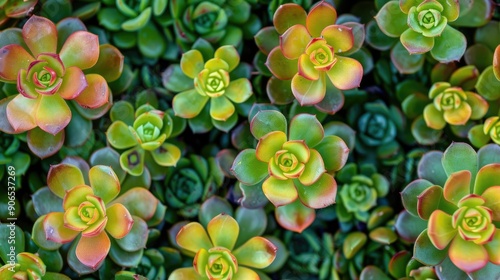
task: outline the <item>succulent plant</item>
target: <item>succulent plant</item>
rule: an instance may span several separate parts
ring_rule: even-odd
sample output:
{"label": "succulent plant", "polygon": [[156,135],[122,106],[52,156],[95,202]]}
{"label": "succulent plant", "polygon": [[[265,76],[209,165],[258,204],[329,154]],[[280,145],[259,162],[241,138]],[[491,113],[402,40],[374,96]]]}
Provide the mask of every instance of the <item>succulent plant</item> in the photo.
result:
{"label": "succulent plant", "polygon": [[180,67],[185,75],[193,81],[193,86],[182,85],[188,89],[175,95],[172,104],[176,116],[188,119],[188,122],[191,127],[198,127],[197,123],[203,123],[201,132],[205,132],[214,126],[221,130],[228,131],[236,124],[237,120],[236,106],[240,103],[244,102],[253,95],[251,82],[247,78],[243,78],[234,79],[232,71],[237,68],[240,62],[240,56],[233,46],[226,45],[219,48],[214,52],[209,46],[213,54],[210,59],[201,51],[197,49],[190,50],[182,55]]}
{"label": "succulent plant", "polygon": [[373,166],[365,165],[360,166],[358,172],[358,166],[353,163],[348,163],[342,170],[337,173],[336,178],[342,185],[339,192],[339,198],[337,202],[337,213],[340,222],[349,222],[354,218],[363,222],[367,222],[369,217],[369,211],[377,205],[377,199],[381,198],[386,196],[389,190],[389,181],[382,175],[376,172],[376,170]]}
{"label": "succulent plant", "polygon": [[0,27],[4,24],[11,18],[21,18],[26,16],[33,11],[34,8],[38,1],[39,0],[4,0],[0,2]]}
{"label": "succulent plant", "polygon": [[139,107],[135,112],[131,104],[125,101],[114,104],[115,112],[122,112],[122,114],[117,113],[112,118],[113,122],[109,127],[106,133],[109,143],[115,148],[125,150],[120,157],[120,166],[131,175],[138,176],[142,174],[145,166],[157,165],[165,167],[171,166],[175,166],[181,155],[181,150],[175,145],[164,141],[172,134],[174,122],[168,113],[156,109],[149,104],[145,104]]}
{"label": "succulent plant", "polygon": [[48,279],[56,279],[69,280],[70,278],[63,274],[53,272],[49,272],[46,270],[46,266],[42,259],[38,255],[27,252],[24,252],[17,254],[14,264],[6,264],[0,268],[0,279],[42,279],[40,280]]}
{"label": "succulent plant", "polygon": [[180,159],[175,167],[168,169],[165,178],[162,182],[154,182],[156,192],[159,192],[158,197],[163,200],[170,210],[176,211],[179,216],[186,218],[192,218],[198,216],[200,204],[211,196],[215,194],[224,181],[224,175],[216,163],[214,158],[207,158],[197,155],[191,155],[188,157],[184,157]]}
{"label": "succulent plant", "polygon": [[186,251],[187,254],[194,256],[193,267],[187,268],[180,268],[174,271],[169,277],[170,280],[185,279],[260,279],[259,275],[251,268],[263,269],[267,267],[275,260],[277,247],[268,240],[262,237],[256,236],[251,238],[238,248],[234,248],[239,234],[240,228],[238,222],[233,218],[226,214],[219,214],[211,220],[205,228],[199,222],[192,222],[182,227],[178,233],[176,239],[177,244]]}
{"label": "succulent plant", "polygon": [[399,37],[402,44],[407,51],[411,54],[421,54],[429,52],[434,59],[444,63],[460,60],[464,53],[466,48],[466,37],[460,32],[448,24],[458,19],[460,8],[459,1],[432,0],[428,1],[419,0],[411,1],[399,1],[393,0],[386,3],[380,10],[375,17],[376,21],[382,32],[391,37]]}
{"label": "succulent plant", "polygon": [[[291,91],[301,106],[314,105],[329,113],[333,113],[341,108],[343,101],[342,91],[359,87],[363,74],[363,67],[357,60],[347,56],[359,49],[355,41],[352,27],[348,25],[336,24],[337,14],[336,9],[325,1],[321,1],[311,8],[310,12],[306,13],[302,7],[296,4],[283,4],[276,10],[273,20],[276,31],[281,34],[279,46],[275,47],[268,55],[266,65],[274,76],[280,80],[291,80]],[[327,109],[320,105],[327,95],[335,101],[328,100],[324,102],[336,102],[340,103]],[[268,90],[274,89],[279,91],[283,89],[268,86]],[[364,32],[361,28],[363,33],[359,36],[364,37]]]}
{"label": "succulent plant", "polygon": [[[496,249],[500,236],[497,228],[498,220],[498,209],[496,205],[498,190],[497,173],[500,167],[500,163],[496,158],[500,153],[498,145],[486,145],[477,152],[470,146],[464,143],[452,143],[444,153],[437,151],[430,152],[424,155],[419,166],[419,179],[412,182],[402,191],[403,205],[410,214],[423,220],[427,221],[427,228],[421,232],[415,243],[415,253],[414,258],[426,265],[439,265],[438,273],[450,273],[459,269],[472,277],[486,273],[490,275],[498,275],[499,257]],[[497,266],[489,266],[489,261]]]}
{"label": "succulent plant", "polygon": [[314,209],[327,207],[335,202],[337,183],[330,173],[340,170],[345,164],[349,150],[344,141],[336,135],[325,135],[322,125],[315,116],[308,114],[298,114],[290,121],[289,128],[285,117],[278,111],[264,110],[258,112],[253,118],[251,124],[251,132],[258,141],[256,149],[245,149],[237,155],[231,168],[236,178],[244,185],[257,185],[254,187],[261,187],[265,195],[276,207],[276,218],[279,224],[289,230],[301,232],[312,223],[315,217]]}
{"label": "succulent plant", "polygon": [[392,257],[388,267],[390,275],[397,279],[403,279],[401,278],[410,279],[420,280],[429,279],[439,279],[437,275],[434,267],[430,266],[426,266],[414,259],[409,251],[404,250],[397,253]]}
{"label": "succulent plant", "polygon": [[[143,249],[145,242],[143,236],[147,235],[148,227],[145,221],[161,219],[163,209],[158,201],[148,190],[139,187],[134,188],[119,196],[120,190],[120,183],[115,173],[110,167],[100,165],[90,168],[88,175],[89,185],[79,168],[74,165],[64,163],[51,166],[47,177],[48,191],[44,188],[37,192],[34,203],[38,209],[46,209],[61,210],[47,213],[40,213],[32,232],[34,242],[40,247],[50,250],[58,249],[62,244],[73,242],[73,246],[68,255],[68,261],[77,272],[85,274],[97,270],[102,264],[108,253],[112,254],[117,262],[117,250],[126,250],[130,256],[131,252]],[[60,205],[44,205],[50,201]],[[143,240],[129,243],[135,239]]]}
{"label": "succulent plant", "polygon": [[100,46],[97,36],[87,31],[82,23],[76,19],[61,22],[56,25],[44,17],[32,16],[25,24],[22,30],[11,29],[2,33],[2,45],[0,59],[6,63],[0,64],[0,81],[17,84],[18,94],[6,98],[0,101],[0,110],[5,117],[0,123],[0,128],[4,133],[15,134],[28,131],[27,139],[30,149],[40,157],[46,157],[55,153],[60,149],[64,140],[64,130],[71,122],[73,113],[71,108],[94,109],[94,114],[104,114],[109,107],[110,94],[107,82],[117,79],[121,74],[123,63],[123,57],[117,49],[107,44]]}
{"label": "succulent plant", "polygon": [[494,52],[493,61],[493,69],[495,77],[500,81],[500,45],[498,45],[495,50]]}

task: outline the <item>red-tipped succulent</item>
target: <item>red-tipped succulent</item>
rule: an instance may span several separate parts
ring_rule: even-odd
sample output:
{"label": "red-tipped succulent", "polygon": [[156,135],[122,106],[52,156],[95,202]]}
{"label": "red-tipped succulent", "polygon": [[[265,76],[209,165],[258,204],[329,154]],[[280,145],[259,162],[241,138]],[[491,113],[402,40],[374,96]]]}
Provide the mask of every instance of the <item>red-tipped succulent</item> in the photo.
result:
{"label": "red-tipped succulent", "polygon": [[291,87],[293,94],[301,105],[314,105],[319,103],[325,98],[328,88],[334,87],[341,90],[346,90],[359,87],[363,72],[363,66],[356,60],[346,56],[351,53],[356,47],[352,28],[347,25],[336,24],[337,14],[335,8],[322,0],[307,13],[303,8],[296,4],[285,4],[279,7],[274,16],[273,20],[276,30],[280,35],[280,45],[276,47],[269,53],[266,64],[274,76],[281,80],[291,80]]}
{"label": "red-tipped succulent", "polygon": [[[33,130],[39,128],[44,132],[55,136],[61,134],[72,118],[71,105],[89,109],[108,108],[110,101],[110,92],[107,82],[118,79],[121,74],[123,66],[123,57],[117,49],[110,45],[99,45],[98,36],[86,31],[82,22],[76,19],[62,21],[56,25],[48,19],[33,15],[25,24],[22,30],[12,29],[4,31],[0,36],[3,40],[0,50],[0,81],[8,83],[16,83],[19,94],[8,97],[0,101],[0,113],[6,115],[6,119],[0,120],[0,130],[7,133],[15,134]],[[35,140],[28,133],[28,143],[34,144]],[[54,144],[52,154],[58,151]],[[62,143],[64,137],[56,138]]]}

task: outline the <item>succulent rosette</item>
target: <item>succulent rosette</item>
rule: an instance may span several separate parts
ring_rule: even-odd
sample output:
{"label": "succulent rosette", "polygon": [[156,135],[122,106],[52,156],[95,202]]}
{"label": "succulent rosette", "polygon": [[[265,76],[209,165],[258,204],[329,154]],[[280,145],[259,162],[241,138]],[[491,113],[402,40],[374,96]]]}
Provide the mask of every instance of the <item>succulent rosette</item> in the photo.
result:
{"label": "succulent rosette", "polygon": [[[0,52],[0,81],[17,85],[18,94],[8,97],[0,101],[0,112],[7,117],[0,122],[0,129],[6,133],[15,134],[28,131],[27,141],[31,150],[40,157],[46,157],[55,153],[60,149],[64,140],[64,129],[70,124],[74,109],[90,118],[102,115],[109,109],[110,93],[107,82],[115,80],[122,74],[123,57],[117,49],[110,45],[99,45],[98,37],[87,31],[82,22],[76,19],[69,19],[56,25],[46,18],[36,16],[32,16],[24,25],[22,30],[10,29],[1,33],[2,45]],[[88,109],[94,110],[85,114]]]}
{"label": "succulent rosette", "polygon": [[[100,165],[89,168],[88,179],[84,177],[78,166],[64,163],[51,166],[47,178],[48,189],[42,188],[34,194],[34,199],[35,208],[40,216],[35,223],[32,234],[34,242],[40,247],[49,250],[58,249],[62,244],[73,243],[68,256],[68,261],[74,270],[82,274],[93,272],[99,268],[109,253],[116,262],[120,263],[120,251],[127,251],[130,257],[142,253],[146,240],[141,240],[147,235],[148,229],[147,221],[154,223],[160,222],[164,211],[159,202],[148,190],[139,187],[133,188],[119,196],[121,183],[111,167]],[[61,204],[46,206],[47,201]],[[46,213],[42,209],[60,210]]]}
{"label": "succulent rosette", "polygon": [[448,24],[459,18],[460,5],[458,1],[430,0],[414,0],[408,1],[404,0],[396,1],[393,0],[386,3],[380,10],[375,17],[376,21],[382,32],[391,37],[399,37],[402,44],[407,51],[411,54],[421,54],[429,52],[434,59],[444,63],[460,60],[464,53],[466,48],[466,38],[462,33]]}
{"label": "succulent rosette", "polygon": [[27,252],[23,252],[18,254],[17,253],[15,265],[7,264],[1,267],[0,268],[0,279],[31,279],[35,280],[54,279],[58,279],[69,280],[70,278],[65,275],[59,273],[49,272],[47,271],[46,266],[42,259],[38,255]]}
{"label": "succulent rosette", "polygon": [[34,8],[38,1],[39,0],[2,0],[0,3],[0,27],[10,19],[8,18],[21,18],[27,16]]}
{"label": "succulent rosette", "polygon": [[[106,133],[110,145],[117,149],[125,150],[120,156],[120,166],[128,173],[134,176],[138,176],[142,175],[145,165],[154,168],[154,164],[165,167],[171,166],[175,166],[181,155],[181,150],[175,145],[164,141],[172,134],[174,122],[168,113],[159,110],[148,104],[144,104],[135,111],[132,118],[127,114],[120,115],[116,114],[112,118],[113,122],[109,127]],[[130,112],[134,112],[132,105],[125,101],[115,104],[114,111],[119,111],[121,108]]]}
{"label": "succulent rosette", "polygon": [[199,212],[200,203],[215,194],[224,181],[224,175],[213,157],[207,158],[197,155],[189,155],[191,156],[181,158],[175,167],[168,169],[165,178],[162,182],[155,182],[156,186],[157,197],[164,201],[170,210],[176,211],[179,216],[186,218],[192,218],[197,216]]}
{"label": "succulent rosette", "polygon": [[240,57],[236,49],[232,46],[222,46],[215,51],[212,58],[206,59],[200,50],[194,49],[183,54],[180,63],[180,67],[185,75],[193,80],[193,86],[175,95],[172,102],[172,106],[176,116],[188,119],[188,122],[191,127],[197,127],[199,122],[206,122],[211,119],[213,122],[204,125],[203,132],[214,126],[222,130],[227,131],[236,125],[237,119],[236,105],[247,101],[252,95],[252,86],[248,78],[243,78],[231,79],[232,71],[240,64]]}
{"label": "succulent rosette", "polygon": [[231,170],[241,184],[260,186],[268,200],[276,206],[276,219],[280,225],[289,230],[301,232],[313,222],[315,217],[315,209],[323,208],[335,203],[337,184],[331,173],[340,170],[345,164],[349,150],[346,144],[340,137],[333,135],[325,135],[323,127],[314,115],[306,114],[298,114],[290,121],[289,128],[285,117],[279,111],[269,110],[261,110],[253,118],[251,124],[251,133],[258,141],[256,149],[246,149],[239,153],[232,164]]}
{"label": "succulent rosette", "polygon": [[429,92],[429,97],[433,102],[425,107],[423,114],[424,119],[428,127],[437,130],[442,130],[447,124],[456,125],[463,125],[468,121],[481,119],[487,112],[489,106],[485,99],[479,95],[470,91],[465,91],[460,87],[453,86],[447,82],[438,82],[433,85]]}
{"label": "succulent rosette", "polygon": [[337,212],[340,222],[348,222],[354,219],[364,222],[368,221],[370,210],[377,205],[377,200],[386,196],[389,190],[389,181],[382,175],[376,172],[376,169],[370,165],[362,165],[358,170],[358,166],[354,163],[349,163],[341,170],[336,174],[336,178],[342,185],[339,192],[339,198],[337,202]]}
{"label": "succulent rosette", "polygon": [[227,214],[220,214],[215,217],[207,224],[206,229],[199,222],[193,222],[186,225],[181,228],[176,237],[176,241],[178,246],[185,250],[187,254],[194,256],[193,267],[187,268],[180,268],[176,270],[169,276],[168,280],[187,279],[219,279],[223,280],[236,279],[260,279],[259,275],[251,268],[258,269],[265,268],[272,264],[276,256],[277,247],[272,242],[265,238],[258,236],[254,236],[242,245],[235,248],[240,232],[240,227],[237,221]]}
{"label": "succulent rosette", "polygon": [[[333,113],[342,107],[344,95],[338,90],[346,90],[359,87],[363,74],[363,67],[356,59],[346,56],[360,48],[355,43],[352,26],[342,24],[335,24],[337,19],[337,13],[334,7],[322,0],[313,7],[308,14],[301,6],[294,4],[284,4],[277,9],[273,19],[275,29],[281,35],[279,45],[270,51],[267,58],[266,65],[274,76],[280,80],[291,80],[291,89],[294,96],[302,106],[307,105],[316,105],[321,110]],[[336,106],[320,104],[328,93],[329,102],[341,100]],[[268,85],[268,90],[273,88]],[[360,37],[364,37],[364,32]]]}
{"label": "succulent rosette", "polygon": [[421,232],[416,241],[414,258],[426,265],[439,265],[438,272],[449,273],[458,268],[472,277],[486,273],[490,275],[497,273],[500,262],[498,251],[498,245],[500,241],[498,197],[500,182],[497,175],[500,169],[500,162],[497,157],[500,153],[500,148],[495,144],[486,145],[477,152],[470,146],[464,143],[452,143],[444,153],[437,151],[430,152],[424,155],[419,165],[419,179],[412,182],[402,192],[403,204],[409,213],[427,222],[427,228]]}

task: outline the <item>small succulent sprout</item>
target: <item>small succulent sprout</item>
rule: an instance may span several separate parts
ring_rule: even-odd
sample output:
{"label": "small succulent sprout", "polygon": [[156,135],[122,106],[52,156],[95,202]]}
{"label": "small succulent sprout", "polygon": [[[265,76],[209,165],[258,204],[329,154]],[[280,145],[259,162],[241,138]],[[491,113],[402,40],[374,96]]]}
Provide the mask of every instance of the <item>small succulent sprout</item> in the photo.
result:
{"label": "small succulent sprout", "polygon": [[[45,157],[59,151],[53,147],[61,147],[64,140],[63,131],[73,118],[69,103],[82,110],[89,109],[99,109],[104,114],[108,108],[110,92],[107,82],[115,80],[120,76],[123,65],[123,57],[117,49],[109,45],[100,46],[97,35],[87,32],[84,25],[78,19],[68,20],[57,25],[45,18],[37,16],[32,16],[19,31],[23,36],[15,40],[16,36],[7,37],[4,41],[11,44],[4,45],[0,50],[0,59],[4,62],[0,66],[0,81],[16,84],[19,94],[4,99],[0,109],[7,117],[1,120],[0,129],[7,133],[15,134],[40,129],[40,133],[28,133],[28,143],[33,152],[41,157]],[[54,138],[56,143],[50,143],[50,152],[44,151],[44,147],[38,147],[39,139],[32,139],[41,133],[46,133],[48,138]],[[80,27],[76,32],[70,23]],[[58,47],[58,41],[64,43]]]}
{"label": "small succulent sprout", "polygon": [[464,143],[452,143],[444,153],[435,151],[425,154],[421,160],[419,167],[419,179],[412,182],[402,192],[403,204],[409,213],[427,221],[427,227],[418,237],[415,244],[415,258],[425,264],[430,265],[439,265],[447,256],[458,269],[470,274],[483,269],[490,262],[496,265],[500,264],[497,247],[500,237],[500,233],[497,227],[500,212],[497,205],[500,182],[497,175],[500,170],[500,164],[496,158],[500,153],[498,146],[494,144],[484,146],[476,153],[472,147]]}
{"label": "small succulent sprout", "polygon": [[500,117],[496,116],[492,116],[494,117],[487,118],[484,123],[483,130],[484,134],[489,135],[490,137],[493,142],[500,145]]}
{"label": "small succulent sprout", "polygon": [[353,49],[355,40],[352,28],[346,25],[336,25],[337,13],[334,7],[322,0],[307,14],[303,8],[296,4],[285,4],[279,7],[275,14],[273,21],[277,31],[281,34],[280,39],[280,45],[276,47],[269,53],[266,64],[274,76],[281,80],[291,80],[291,87],[293,94],[302,106],[319,104],[324,98],[330,82],[336,89],[345,90],[359,87],[363,73],[363,67],[357,60],[343,55]]}
{"label": "small succulent sprout", "polygon": [[444,63],[459,60],[464,54],[466,47],[466,40],[464,35],[459,31],[448,24],[458,19],[460,7],[459,1],[431,0],[425,1],[421,0],[409,1],[395,1],[393,0],[386,3],[379,11],[375,18],[378,25],[383,33],[391,37],[399,37],[402,44],[410,54],[421,54],[429,52],[437,60]]}
{"label": "small succulent sprout", "polygon": [[313,209],[323,208],[335,203],[337,184],[331,173],[340,170],[345,164],[349,150],[344,141],[339,137],[332,135],[325,136],[323,127],[314,115],[306,114],[298,114],[290,122],[289,129],[286,119],[279,111],[264,110],[257,113],[251,121],[251,130],[253,135],[258,141],[256,149],[246,149],[239,153],[235,159],[231,168],[232,172],[243,185],[255,185],[260,184],[267,199],[277,207],[276,216],[279,224],[290,230],[301,232],[314,221],[315,213]]}
{"label": "small succulent sprout", "polygon": [[45,264],[41,258],[36,254],[26,252],[21,253],[17,254],[15,264],[6,264],[0,268],[0,279],[31,279],[35,280],[52,279],[56,279],[69,280],[70,278],[65,275],[58,273],[48,272]]}
{"label": "small succulent sprout", "polygon": [[219,214],[210,221],[205,229],[200,223],[196,222],[189,223],[181,228],[176,237],[176,243],[190,255],[194,256],[193,267],[176,269],[169,277],[168,280],[193,279],[219,279],[223,280],[236,279],[260,279],[259,275],[251,268],[260,269],[265,268],[272,264],[276,256],[277,247],[272,242],[265,238],[258,236],[254,236],[237,248],[234,248],[240,232],[240,227],[237,221],[227,214]]}
{"label": "small succulent sprout", "polygon": [[478,94],[468,91],[464,91],[461,87],[451,86],[451,84],[447,82],[438,82],[433,85],[429,92],[429,98],[434,101],[425,107],[423,114],[424,119],[428,127],[437,130],[442,130],[447,123],[453,125],[463,125],[471,119],[474,120],[481,119],[486,113],[488,109],[488,103]]}
{"label": "small succulent sprout", "polygon": [[[125,149],[120,158],[120,164],[123,169],[130,174],[135,176],[139,176],[143,173],[145,165],[156,164],[160,166],[175,166],[180,157],[181,153],[180,149],[176,146],[165,141],[172,135],[173,125],[173,121],[169,114],[156,109],[148,104],[144,104],[136,110],[133,123],[129,125],[122,120],[115,120],[109,127],[106,133],[109,142],[115,149]],[[146,154],[151,155],[152,160],[146,160]],[[120,106],[125,103],[118,103],[114,106]],[[125,119],[128,116],[118,116]],[[129,103],[125,102],[128,106],[132,107]]]}
{"label": "small succulent sprout", "polygon": [[182,55],[180,66],[184,74],[193,80],[193,88],[179,93],[173,98],[172,105],[176,115],[188,119],[192,119],[200,115],[205,117],[205,112],[204,108],[208,105],[209,117],[215,122],[225,122],[232,118],[236,118],[236,109],[234,103],[238,104],[247,100],[253,93],[250,81],[246,78],[241,78],[234,80],[230,80],[230,73],[239,65],[240,57],[236,49],[232,46],[222,46],[215,51],[214,57],[205,62],[201,52],[195,49],[187,52]]}

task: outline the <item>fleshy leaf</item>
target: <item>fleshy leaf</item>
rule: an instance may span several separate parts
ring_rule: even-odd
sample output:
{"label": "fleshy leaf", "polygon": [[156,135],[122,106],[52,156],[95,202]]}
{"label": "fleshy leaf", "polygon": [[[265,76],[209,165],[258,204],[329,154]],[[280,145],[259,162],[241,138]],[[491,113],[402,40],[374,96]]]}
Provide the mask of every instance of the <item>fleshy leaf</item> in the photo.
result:
{"label": "fleshy leaf", "polygon": [[454,237],[457,236],[457,231],[452,225],[452,216],[451,216],[440,210],[435,210],[431,215],[429,219],[428,229],[427,233],[432,243],[437,249],[441,250],[445,249]]}
{"label": "fleshy leaf", "polygon": [[294,60],[299,58],[299,56],[305,52],[307,46],[311,40],[311,36],[308,32],[305,26],[301,25],[294,25],[287,30],[280,38],[280,47],[283,54],[287,59]]}
{"label": "fleshy leaf", "polygon": [[323,128],[321,124],[318,120],[315,115],[305,114],[299,114],[294,117],[290,122],[289,135],[289,140],[304,140],[306,145],[311,148],[314,147],[322,141],[324,136],[324,132]]}
{"label": "fleshy leaf", "polygon": [[73,240],[80,232],[72,230],[64,226],[64,213],[60,212],[54,212],[47,214],[43,220],[43,228],[45,232],[46,239],[58,243],[63,243],[61,244],[67,243]]}
{"label": "fleshy leaf", "polygon": [[106,81],[103,77],[98,74],[86,74],[86,78],[88,85],[74,100],[81,106],[85,108],[95,109],[105,105],[106,103],[110,102],[110,91],[108,85]]}
{"label": "fleshy leaf", "polygon": [[467,273],[470,273],[478,270],[484,267],[488,263],[489,259],[487,251],[483,246],[470,241],[466,241],[459,236],[456,236],[453,240],[449,248],[449,256],[452,262],[459,268]]}
{"label": "fleshy leaf", "polygon": [[490,187],[483,192],[482,195],[485,201],[484,206],[488,208],[492,211],[492,219],[495,221],[500,221],[500,187],[499,185],[495,185]]}
{"label": "fleshy leaf", "polygon": [[245,243],[241,246],[232,252],[235,257],[238,261],[238,265],[242,265],[260,269],[264,268],[268,266],[275,260],[276,254],[277,249],[275,245],[268,240],[262,237],[257,236],[252,238]]}
{"label": "fleshy leaf", "polygon": [[434,37],[426,37],[410,28],[401,34],[401,42],[410,53],[411,54],[420,54],[425,53],[429,51],[433,48],[434,44]]}
{"label": "fleshy leaf", "polygon": [[18,133],[30,130],[37,126],[35,117],[37,109],[38,109],[39,99],[33,99],[27,98],[21,94],[17,94],[7,105],[6,110],[6,114],[8,121],[12,127],[15,132]]}
{"label": "fleshy leaf", "polygon": [[85,265],[93,269],[97,269],[101,264],[104,260],[108,254],[109,250],[111,246],[110,240],[106,232],[102,231],[101,233],[95,236],[91,237],[86,237],[82,236],[78,242],[76,249],[76,255],[78,259]]}
{"label": "fleshy leaf", "polygon": [[281,226],[288,230],[300,233],[308,227],[314,221],[315,217],[315,210],[304,206],[300,200],[296,200],[295,202],[282,206],[278,207],[275,212],[276,219]]}
{"label": "fleshy leaf", "polygon": [[320,77],[316,80],[310,80],[299,75],[295,75],[292,80],[292,92],[295,97],[299,102],[301,106],[312,105],[316,104],[322,101],[325,95],[326,91],[326,79],[323,73],[320,73]]}
{"label": "fleshy leaf", "polygon": [[136,139],[131,132],[128,127],[124,122],[120,121],[114,121],[109,127],[106,133],[107,134],[107,138],[109,142],[114,148],[121,149],[126,149],[134,146],[138,144]]}
{"label": "fleshy leaf", "polygon": [[225,121],[229,119],[234,113],[235,112],[235,108],[233,104],[229,99],[224,96],[219,96],[221,97],[214,97],[210,98],[210,116],[215,120],[221,121]]}
{"label": "fleshy leaf", "polygon": [[337,61],[330,70],[326,72],[330,80],[338,89],[342,90],[346,90],[356,88],[360,86],[360,83],[363,76],[363,68],[361,64],[356,60],[352,58],[346,57],[336,56]]}
{"label": "fleshy leaf", "polygon": [[245,78],[242,78],[231,81],[228,86],[225,90],[225,96],[233,102],[236,103],[241,103],[247,100],[252,94],[252,88],[251,84],[249,80]]}
{"label": "fleshy leaf", "polygon": [[281,131],[274,131],[264,135],[264,136],[260,138],[256,148],[256,155],[257,159],[263,162],[267,163],[270,159],[274,157],[276,152],[282,149],[283,145],[287,140],[287,137],[285,133]]}
{"label": "fleshy leaf", "polygon": [[447,25],[442,32],[441,36],[434,37],[434,46],[430,52],[433,57],[440,62],[445,63],[454,61],[458,61],[462,57],[465,52],[466,46],[467,44],[465,36],[459,31],[448,25]]}
{"label": "fleshy leaf", "polygon": [[424,231],[422,231],[415,242],[414,253],[414,258],[425,265],[435,266],[439,264],[446,258],[447,254],[447,250],[439,250],[435,248],[430,239],[426,228]]}
{"label": "fleshy leaf", "polygon": [[460,200],[470,194],[471,186],[470,187],[471,181],[471,173],[467,170],[462,170],[464,171],[459,171],[451,174],[446,182],[444,186],[443,193],[445,199],[454,204],[457,205]]}
{"label": "fleshy leaf", "polygon": [[207,231],[213,246],[218,247],[224,247],[230,250],[233,249],[238,237],[240,228],[237,221],[229,215],[222,213],[215,217],[208,223],[207,227]]}
{"label": "fleshy leaf", "polygon": [[204,96],[200,95],[196,89],[191,89],[186,91],[178,93],[173,99],[172,104],[176,116],[180,116],[180,117],[189,119],[198,116],[208,102],[209,98],[208,96]]}
{"label": "fleshy leaf", "polygon": [[265,64],[274,76],[281,80],[291,80],[298,71],[298,61],[289,59],[285,57],[280,47],[275,47],[269,54]]}
{"label": "fleshy leaf", "polygon": [[99,56],[97,61],[95,65],[85,71],[87,73],[95,73],[100,75],[104,77],[107,82],[112,82],[119,79],[122,74],[124,65],[124,57],[119,49],[109,44],[104,44],[99,46]]}
{"label": "fleshy leaf", "polygon": [[474,149],[469,145],[465,143],[460,143],[454,142],[447,148],[443,155],[442,162],[443,167],[445,171],[448,175],[458,171],[465,170],[469,170],[472,175],[472,180],[474,183],[476,174],[478,170],[478,162],[477,155]]}
{"label": "fleshy leaf", "polygon": [[428,188],[418,195],[417,209],[419,217],[425,220],[428,220],[430,216],[435,210],[439,209],[451,214],[458,208],[455,205],[447,201],[443,197],[443,188],[435,185]]}
{"label": "fleshy leaf", "polygon": [[56,53],[57,41],[57,32],[55,24],[48,19],[43,17],[40,17],[35,15],[30,18],[25,24],[22,31],[24,40],[27,45],[30,49],[32,53],[35,57],[42,53]]}
{"label": "fleshy leaf", "polygon": [[64,99],[57,95],[41,95],[36,114],[35,118],[38,126],[43,130],[48,133],[55,135],[62,131],[68,124],[71,119],[71,112],[69,107]]}
{"label": "fleshy leaf", "polygon": [[287,121],[284,115],[280,112],[276,110],[263,110],[258,112],[252,119],[250,127],[252,135],[257,139],[259,139],[265,135],[271,132],[276,131],[282,131],[283,133],[287,133]]}
{"label": "fleshy leaf", "polygon": [[315,183],[309,186],[296,182],[297,189],[299,196],[300,200],[305,205],[311,208],[317,209],[324,208],[335,203],[335,199],[337,191],[337,184],[334,178],[329,174],[323,173]]}
{"label": "fleshy leaf", "polygon": [[89,175],[90,185],[93,190],[95,195],[101,198],[104,202],[106,204],[110,202],[119,194],[120,190],[120,183],[118,178],[111,167],[102,165],[98,165],[93,167],[89,170]]}
{"label": "fleshy leaf", "polygon": [[205,230],[202,225],[196,222],[192,222],[182,227],[178,233],[176,239],[177,245],[190,252],[195,253],[202,249],[208,250],[213,247],[213,245],[208,236]]}
{"label": "fleshy leaf", "polygon": [[240,61],[240,57],[237,51],[234,47],[234,46],[229,45],[225,45],[218,48],[215,52],[214,56],[215,58],[219,58],[223,60],[228,64],[229,68],[228,67],[228,72],[230,72],[237,67]]}
{"label": "fleshy leaf", "polygon": [[91,33],[86,31],[78,31],[70,35],[62,47],[59,53],[60,57],[63,62],[65,67],[77,66],[79,68],[83,70],[93,67],[97,62],[99,58],[99,43],[97,35]]}
{"label": "fleshy leaf", "polygon": [[346,52],[352,49],[354,42],[354,38],[352,28],[341,25],[331,25],[323,29],[321,33],[322,37],[326,40],[328,44],[334,48],[334,53],[339,53]]}
{"label": "fleshy leaf", "polygon": [[[321,1],[312,8],[308,14],[306,20],[307,31],[308,30],[312,37],[320,37],[323,30],[329,26],[334,25],[337,19],[337,13],[334,7],[327,3],[328,2]],[[344,40],[339,38],[339,41]]]}
{"label": "fleshy leaf", "polygon": [[256,155],[256,151],[253,149],[246,149],[239,153],[235,159],[231,168],[232,172],[239,181],[245,184],[250,185],[254,185],[258,183],[264,179],[268,174],[268,164],[257,159]]}
{"label": "fleshy leaf", "polygon": [[4,80],[13,82],[17,80],[19,71],[22,69],[27,69],[30,64],[34,59],[24,48],[18,45],[11,44],[1,48],[0,57],[0,61],[3,61],[0,65],[0,80]]}
{"label": "fleshy leaf", "polygon": [[483,195],[483,193],[491,187],[496,186],[500,186],[500,178],[498,175],[500,171],[500,164],[496,163],[493,164],[489,164],[483,167],[478,171],[474,186],[473,193],[479,195]]}
{"label": "fleshy leaf", "polygon": [[65,164],[59,164],[57,165],[53,165],[49,170],[47,177],[47,184],[51,191],[59,197],[64,198],[67,191],[76,186],[83,185],[85,184],[84,178],[82,173],[79,168],[73,165]]}
{"label": "fleshy leaf", "polygon": [[296,188],[292,179],[284,179],[286,180],[279,179],[273,176],[271,176],[265,180],[262,185],[262,189],[265,195],[271,203],[272,203],[277,207],[284,205],[290,204],[297,199],[298,195]]}
{"label": "fleshy leaf", "polygon": [[199,72],[203,70],[204,66],[204,62],[203,57],[200,51],[196,50],[190,50],[182,55],[180,63],[180,66],[184,74],[193,79],[198,76]]}
{"label": "fleshy leaf", "polygon": [[381,31],[387,35],[391,37],[398,37],[408,28],[407,21],[407,15],[402,12],[399,5],[399,1],[389,1],[381,8],[375,17],[375,19]]}
{"label": "fleshy leaf", "polygon": [[130,231],[134,222],[132,217],[129,212],[122,204],[116,203],[106,209],[106,214],[108,218],[108,221],[105,228],[108,233],[115,239],[120,239],[126,236]]}
{"label": "fleshy leaf", "polygon": [[[310,149],[310,157],[308,161],[305,165],[305,167],[302,173],[298,179],[301,184],[308,186],[312,185],[316,186],[316,182],[320,185],[326,182],[317,182],[317,181],[326,171],[321,155],[314,149]],[[329,185],[332,182],[328,182]],[[325,185],[321,187],[326,187]]]}
{"label": "fleshy leaf", "polygon": [[306,11],[299,5],[290,3],[279,6],[274,15],[273,19],[273,23],[276,29],[279,34],[283,34],[287,29],[294,25],[298,24],[305,25],[307,16]]}

